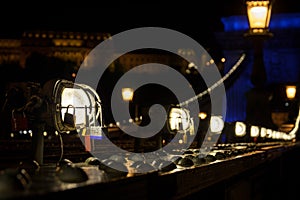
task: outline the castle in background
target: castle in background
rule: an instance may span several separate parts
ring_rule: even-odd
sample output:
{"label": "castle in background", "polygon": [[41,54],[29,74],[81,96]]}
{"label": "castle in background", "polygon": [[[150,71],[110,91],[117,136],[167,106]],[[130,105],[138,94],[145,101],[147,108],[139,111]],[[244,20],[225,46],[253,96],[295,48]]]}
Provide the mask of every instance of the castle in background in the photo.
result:
{"label": "castle in background", "polygon": [[22,68],[26,68],[25,67],[26,60],[31,53],[36,52],[47,56],[61,59],[64,61],[70,61],[80,65],[89,52],[93,48],[102,41],[110,38],[112,36],[108,33],[92,33],[74,32],[40,31],[29,31],[24,33],[17,39],[0,39],[0,65],[7,64],[19,64]]}
{"label": "castle in background", "polygon": [[[56,58],[68,63],[72,63],[74,69],[69,71],[77,71],[80,66],[93,61],[89,61],[83,62],[92,49],[94,48],[103,41],[109,39],[113,39],[110,33],[75,32],[53,31],[24,31],[20,38],[6,39],[0,39],[0,66],[13,64],[19,66],[24,69],[26,66],[26,61],[34,52],[45,56],[49,58]],[[152,53],[130,52],[125,55],[120,55],[120,58],[115,62],[122,67],[122,71],[126,71],[135,66],[147,63],[159,63],[171,66],[178,66],[183,73],[185,73],[185,68],[189,64],[185,60],[171,56],[165,53]],[[195,52],[191,49],[178,49],[178,55],[184,55],[182,54],[193,56]],[[107,51],[114,51],[113,47]],[[114,64],[110,67],[114,68]],[[219,64],[218,67],[223,68]],[[118,54],[118,52],[114,52],[113,53]]]}

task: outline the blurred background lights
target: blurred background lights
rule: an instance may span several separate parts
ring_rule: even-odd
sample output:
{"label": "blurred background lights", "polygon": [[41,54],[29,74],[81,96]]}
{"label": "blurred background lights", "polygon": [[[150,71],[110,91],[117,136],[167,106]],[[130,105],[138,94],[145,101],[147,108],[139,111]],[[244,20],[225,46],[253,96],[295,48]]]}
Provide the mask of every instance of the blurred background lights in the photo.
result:
{"label": "blurred background lights", "polygon": [[245,136],[246,134],[246,125],[242,122],[236,122],[235,125],[235,135],[239,137]]}
{"label": "blurred background lights", "polygon": [[216,132],[221,132],[223,130],[224,126],[224,122],[221,116],[211,116],[210,124],[210,128],[211,132],[218,133]]}
{"label": "blurred background lights", "polygon": [[252,125],[250,129],[250,136],[253,137],[259,137],[260,130],[258,126],[256,126]]}

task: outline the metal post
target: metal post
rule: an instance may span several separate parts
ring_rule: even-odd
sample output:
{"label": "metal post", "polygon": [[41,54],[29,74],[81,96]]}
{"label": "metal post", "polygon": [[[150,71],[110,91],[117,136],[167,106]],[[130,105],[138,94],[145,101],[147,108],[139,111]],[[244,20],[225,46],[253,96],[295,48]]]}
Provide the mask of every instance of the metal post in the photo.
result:
{"label": "metal post", "polygon": [[38,124],[33,124],[32,128],[33,130],[32,141],[33,159],[39,163],[41,165],[43,164],[44,150],[44,136],[43,134],[45,125],[42,123],[36,123]]}

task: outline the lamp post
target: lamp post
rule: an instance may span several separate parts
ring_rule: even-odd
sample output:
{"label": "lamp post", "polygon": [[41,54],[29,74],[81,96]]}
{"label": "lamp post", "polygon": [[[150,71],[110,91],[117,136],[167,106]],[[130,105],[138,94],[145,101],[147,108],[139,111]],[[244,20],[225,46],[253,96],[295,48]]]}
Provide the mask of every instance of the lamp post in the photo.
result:
{"label": "lamp post", "polygon": [[[134,90],[133,88],[122,88],[122,97],[123,101],[131,103],[133,102]],[[134,113],[134,120],[137,121],[138,117],[138,106],[135,102]]]}
{"label": "lamp post", "polygon": [[[126,87],[128,88],[122,88],[122,97],[123,101],[131,103],[133,99],[134,93],[134,89],[132,88]],[[140,138],[134,138],[134,152],[139,152],[140,150],[140,148],[142,144],[142,139]],[[137,116],[137,104],[135,107],[135,119]]]}
{"label": "lamp post", "polygon": [[267,77],[263,57],[263,42],[274,35],[269,31],[269,24],[271,16],[272,2],[271,0],[252,0],[250,1],[246,1],[247,10],[247,14],[249,26],[249,31],[243,35],[253,41],[254,58],[252,72],[251,77],[251,81],[254,87],[263,87],[267,79]]}
{"label": "lamp post", "polygon": [[253,63],[251,75],[250,79],[253,86],[252,90],[247,93],[247,103],[246,120],[250,123],[262,125],[272,126],[271,116],[270,118],[269,99],[270,95],[265,89],[265,85],[267,81],[267,75],[264,63],[263,44],[265,40],[273,36],[273,35],[269,30],[269,24],[271,16],[271,11],[274,0],[246,0],[247,14],[249,26],[248,32],[244,34],[244,37],[251,40],[253,43]]}
{"label": "lamp post", "polygon": [[285,88],[286,97],[287,101],[286,103],[288,103],[287,106],[289,107],[288,112],[289,119],[292,124],[295,124],[298,114],[297,109],[298,111],[299,105],[299,97],[297,89],[298,89],[296,84],[292,84],[294,85],[286,85]]}

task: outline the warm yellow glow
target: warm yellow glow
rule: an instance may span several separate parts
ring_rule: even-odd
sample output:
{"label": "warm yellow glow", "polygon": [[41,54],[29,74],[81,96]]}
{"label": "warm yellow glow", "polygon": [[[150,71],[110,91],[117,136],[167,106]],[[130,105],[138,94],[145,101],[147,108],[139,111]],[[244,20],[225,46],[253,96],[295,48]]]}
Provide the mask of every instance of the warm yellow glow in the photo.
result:
{"label": "warm yellow glow", "polygon": [[270,2],[268,1],[248,1],[246,2],[247,6],[247,11],[250,28],[254,31],[252,32],[261,32],[264,30],[262,29],[267,29],[269,26],[271,10]]}
{"label": "warm yellow glow", "polygon": [[250,8],[248,12],[249,12],[250,27],[253,28],[265,28],[266,26],[267,8],[265,7],[252,7],[254,8]]}
{"label": "warm yellow glow", "polygon": [[250,136],[253,137],[258,137],[259,135],[259,131],[260,131],[258,126],[251,126],[250,132]]}
{"label": "warm yellow glow", "polygon": [[225,63],[226,59],[225,58],[221,58],[221,62],[224,63]]}
{"label": "warm yellow glow", "polygon": [[188,68],[194,68],[195,66],[196,65],[192,62],[191,61],[188,65]]}
{"label": "warm yellow glow", "polygon": [[300,108],[299,106],[298,114],[296,120],[294,124],[295,124],[293,129],[289,132],[289,136],[293,136],[293,139],[295,137],[297,133],[299,128],[300,118]]}
{"label": "warm yellow glow", "polygon": [[214,133],[221,132],[223,130],[224,126],[224,122],[221,116],[212,116],[210,122],[210,128],[211,132],[216,132]]}
{"label": "warm yellow glow", "polygon": [[134,92],[135,91],[131,88],[122,88],[122,97],[124,101],[132,101]]}
{"label": "warm yellow glow", "polygon": [[260,132],[260,136],[263,138],[266,137],[267,133],[267,129],[262,127]]}
{"label": "warm yellow glow", "polygon": [[68,113],[73,114],[75,114],[76,118],[76,124],[85,124],[86,122],[86,118],[88,115],[91,119],[93,117],[92,116],[95,112],[95,107],[94,109],[93,107],[91,112],[88,108],[88,112],[86,111],[85,106],[89,108],[94,106],[90,104],[94,102],[90,102],[89,97],[84,91],[80,89],[70,88],[65,88],[62,93],[61,98],[61,105],[63,108],[61,109],[62,117],[63,121],[64,119],[64,114],[67,110],[68,105],[72,105],[72,107],[68,108]]}
{"label": "warm yellow glow", "polygon": [[82,46],[83,41],[82,40],[70,39],[54,39],[53,41],[55,46],[79,46],[77,47]]}
{"label": "warm yellow glow", "polygon": [[171,131],[185,131],[189,129],[190,127],[190,117],[189,113],[186,109],[180,108],[171,108],[169,115],[169,126]]}
{"label": "warm yellow glow", "polygon": [[61,40],[54,40],[55,47],[56,46],[61,46]]}
{"label": "warm yellow glow", "polygon": [[296,94],[296,86],[286,86],[286,95],[288,99],[292,99],[295,98]]}
{"label": "warm yellow glow", "polygon": [[266,133],[266,137],[269,138],[273,137],[272,136],[273,130],[271,129],[267,129]]}
{"label": "warm yellow glow", "polygon": [[242,122],[236,122],[235,125],[235,135],[239,137],[245,136],[246,134],[246,125]]}
{"label": "warm yellow glow", "polygon": [[203,120],[207,117],[207,113],[203,112],[200,112],[198,115],[198,117],[202,120]]}
{"label": "warm yellow glow", "polygon": [[273,139],[283,139],[283,133],[278,131],[273,131],[272,136]]}

